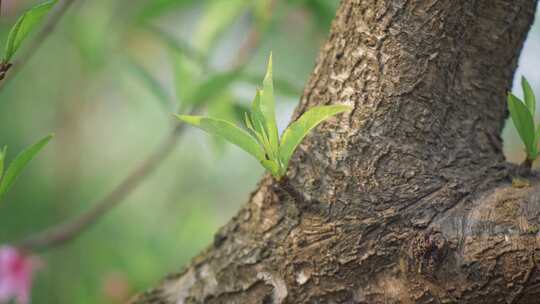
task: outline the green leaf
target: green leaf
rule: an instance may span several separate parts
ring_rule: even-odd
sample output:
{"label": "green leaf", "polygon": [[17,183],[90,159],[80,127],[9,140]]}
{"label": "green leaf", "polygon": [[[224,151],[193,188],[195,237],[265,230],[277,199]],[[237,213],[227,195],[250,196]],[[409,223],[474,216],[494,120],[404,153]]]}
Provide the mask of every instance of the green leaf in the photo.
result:
{"label": "green leaf", "polygon": [[53,137],[55,135],[49,135],[19,154],[10,164],[7,170],[0,183],[0,201],[11,188],[22,171],[27,165],[46,145]]}
{"label": "green leaf", "polygon": [[534,118],[536,111],[536,101],[534,93],[529,83],[525,77],[522,77],[521,82],[522,87],[524,95],[524,101],[532,116]]}
{"label": "green leaf", "polygon": [[51,0],[38,5],[28,10],[19,18],[15,24],[11,29],[8,36],[4,57],[4,62],[9,62],[12,58],[15,53],[18,49],[23,41],[28,35],[42,20],[53,7],[57,1],[55,0]]}
{"label": "green leaf", "polygon": [[269,138],[266,120],[261,110],[260,105],[262,91],[258,90],[252,104],[251,116],[248,116],[246,112],[245,121],[246,125],[252,132],[258,140],[259,144],[264,148],[265,154],[268,159],[279,159],[279,143],[271,143]]}
{"label": "green leaf", "polygon": [[210,101],[213,97],[219,94],[224,90],[230,86],[238,77],[240,73],[239,69],[227,72],[220,73],[213,75],[201,84],[200,84],[192,95],[188,97],[184,101],[184,105],[198,105],[204,102]]}
{"label": "green leaf", "polygon": [[333,105],[329,106],[318,106],[311,109],[306,112],[297,120],[290,125],[285,131],[281,139],[280,152],[281,160],[284,168],[287,168],[290,159],[293,153],[296,148],[307,134],[311,130],[323,121],[332,116],[351,109],[351,106],[341,105]]}
{"label": "green leaf", "polygon": [[131,59],[128,60],[130,69],[132,72],[144,85],[154,96],[163,108],[167,111],[171,111],[171,104],[169,95],[163,86],[150,74],[148,70],[138,63]]}
{"label": "green leaf", "polygon": [[272,76],[273,78],[272,58],[272,54],[270,54],[267,70],[265,77],[263,81],[263,89],[260,95],[260,102],[259,107],[261,112],[264,117],[266,125],[265,125],[271,147],[277,147],[279,144],[279,138],[275,114],[275,107],[274,90]]}
{"label": "green leaf", "polygon": [[522,101],[511,93],[509,93],[508,98],[508,106],[511,116],[513,122],[517,130],[519,135],[523,142],[525,146],[528,157],[534,160],[535,148],[535,132],[533,119],[531,114],[529,110]]}
{"label": "green leaf", "polygon": [[279,180],[282,175],[281,172],[279,163],[274,160],[263,160],[262,162],[261,160],[261,165],[266,169],[278,180]]}
{"label": "green leaf", "polygon": [[203,130],[213,135],[221,136],[230,142],[236,145],[260,161],[265,160],[264,153],[254,138],[245,131],[231,123],[224,120],[205,117],[185,115],[176,115],[180,120]]}
{"label": "green leaf", "polygon": [[256,94],[253,101],[250,116],[251,120],[246,118],[246,125],[255,133],[260,135],[268,133],[267,132],[265,118],[260,108],[261,92],[260,90],[257,90]]}

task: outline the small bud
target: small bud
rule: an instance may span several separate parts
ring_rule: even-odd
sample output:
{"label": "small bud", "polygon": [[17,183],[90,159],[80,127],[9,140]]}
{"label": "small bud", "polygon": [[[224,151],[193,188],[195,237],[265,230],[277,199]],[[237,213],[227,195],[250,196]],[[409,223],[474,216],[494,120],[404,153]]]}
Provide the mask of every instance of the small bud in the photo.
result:
{"label": "small bud", "polygon": [[15,300],[17,304],[26,304],[30,303],[30,293],[33,275],[34,271],[38,268],[40,264],[38,258],[31,256],[25,254],[18,249],[10,246],[2,246],[0,249],[0,303],[10,303],[11,300]]}

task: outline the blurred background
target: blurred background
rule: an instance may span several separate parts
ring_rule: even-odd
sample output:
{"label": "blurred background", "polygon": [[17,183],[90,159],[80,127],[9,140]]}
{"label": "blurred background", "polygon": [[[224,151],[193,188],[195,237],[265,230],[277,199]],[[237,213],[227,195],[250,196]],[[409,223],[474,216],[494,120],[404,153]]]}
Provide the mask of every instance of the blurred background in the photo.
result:
{"label": "blurred background", "polygon": [[[53,131],[57,136],[29,167],[0,206],[0,244],[8,243],[83,212],[112,189],[169,136],[174,123],[173,112],[187,112],[194,100],[201,102],[212,115],[233,118],[250,103],[256,85],[262,81],[268,54],[273,51],[280,128],[286,125],[312,69],[320,46],[324,42],[339,0],[88,0],[75,2],[54,32],[26,66],[0,93],[0,145],[9,145],[9,157]],[[255,161],[234,147],[189,128],[182,136],[174,151],[150,177],[120,205],[72,243],[46,252],[42,255],[44,266],[37,275],[33,292],[34,303],[121,303],[135,292],[150,286],[172,270],[177,270],[213,240],[213,233],[231,217],[246,200],[262,175],[262,170]],[[540,92],[540,37],[537,23],[531,32],[522,56],[517,76],[526,75],[536,92]],[[20,13],[40,0],[3,0],[0,21],[0,34],[3,38]],[[509,125],[504,130],[505,152],[511,162],[524,158],[515,129]]]}

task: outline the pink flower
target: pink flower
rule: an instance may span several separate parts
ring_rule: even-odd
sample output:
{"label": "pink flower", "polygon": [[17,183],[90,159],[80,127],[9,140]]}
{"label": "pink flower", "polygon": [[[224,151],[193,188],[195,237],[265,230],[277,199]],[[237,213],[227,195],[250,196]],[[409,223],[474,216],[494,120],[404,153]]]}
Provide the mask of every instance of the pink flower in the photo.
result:
{"label": "pink flower", "polygon": [[2,246],[0,249],[0,303],[7,303],[14,298],[18,304],[28,304],[30,300],[30,292],[33,274],[38,265],[37,258],[23,254],[20,250],[10,246]]}

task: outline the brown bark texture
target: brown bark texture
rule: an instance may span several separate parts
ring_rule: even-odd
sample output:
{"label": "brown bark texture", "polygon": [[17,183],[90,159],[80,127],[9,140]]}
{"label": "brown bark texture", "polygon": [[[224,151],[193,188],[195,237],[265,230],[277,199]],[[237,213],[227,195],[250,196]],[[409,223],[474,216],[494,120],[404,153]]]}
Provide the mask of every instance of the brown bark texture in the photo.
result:
{"label": "brown bark texture", "polygon": [[327,104],[350,104],[354,110],[325,122],[307,137],[296,152],[288,172],[287,188],[266,176],[237,215],[216,234],[214,243],[180,273],[170,275],[154,288],[135,297],[131,303],[276,303],[540,303],[539,235],[540,219],[540,188],[533,172],[530,187],[516,188],[510,182],[517,167],[505,162],[500,134],[507,116],[506,93],[510,88],[520,51],[534,17],[537,0],[343,0],[293,119],[313,106]]}

